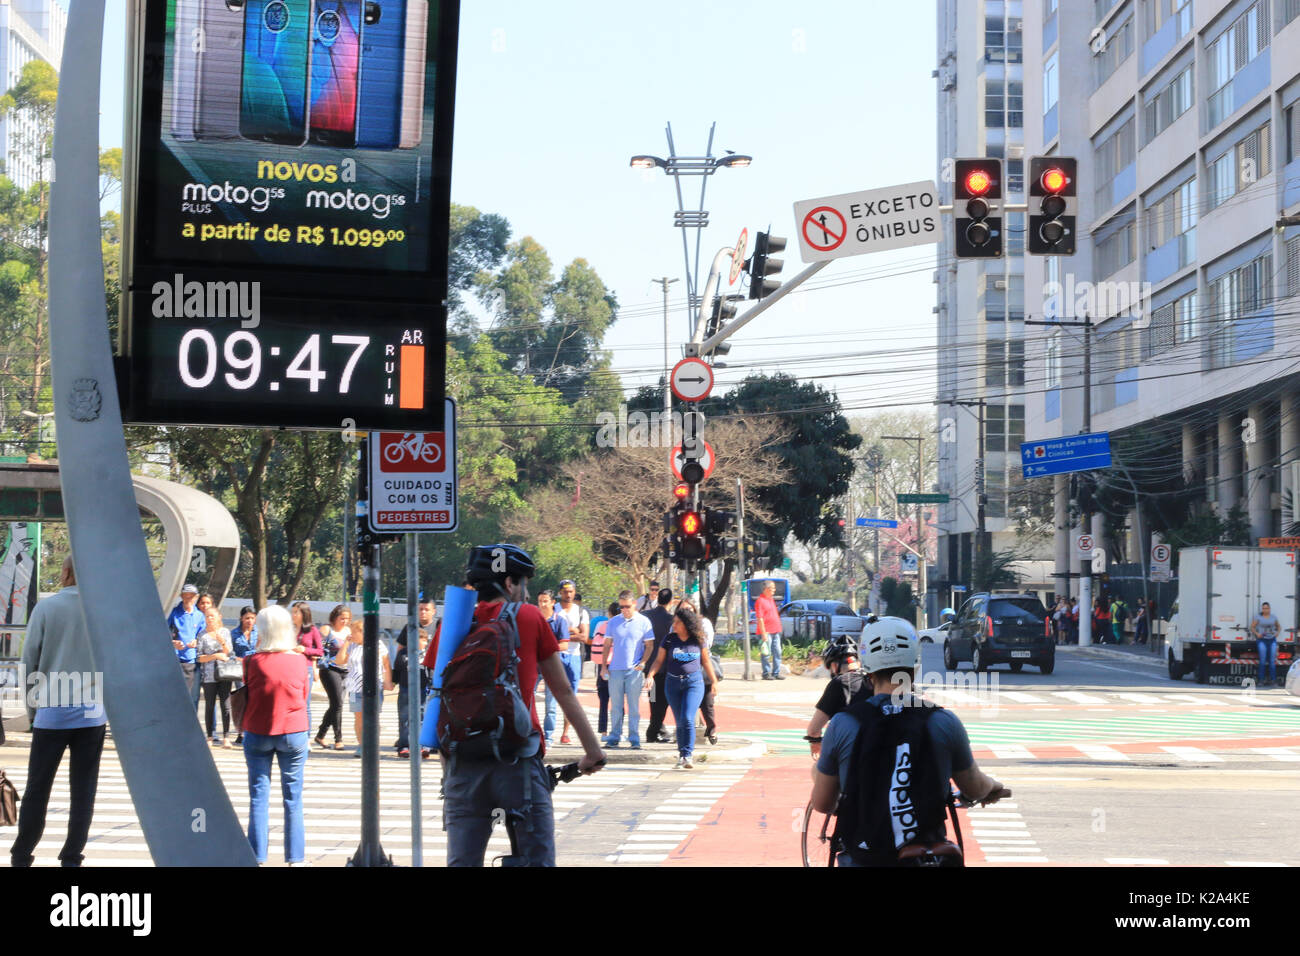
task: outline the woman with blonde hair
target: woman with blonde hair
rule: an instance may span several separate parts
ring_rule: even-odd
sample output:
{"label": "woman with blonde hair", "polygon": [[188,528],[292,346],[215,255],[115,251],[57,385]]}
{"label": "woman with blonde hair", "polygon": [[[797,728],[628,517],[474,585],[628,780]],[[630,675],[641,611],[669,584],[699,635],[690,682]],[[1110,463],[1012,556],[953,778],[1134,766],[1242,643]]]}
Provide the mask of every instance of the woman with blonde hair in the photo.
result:
{"label": "woman with blonde hair", "polygon": [[284,809],[284,845],[286,862],[294,866],[305,862],[305,834],[302,797],[304,765],[309,751],[307,701],[310,685],[310,662],[298,651],[300,635],[288,610],[274,605],[261,610],[256,617],[258,640],[256,652],[243,659],[247,697],[243,723],[244,749],[249,775],[250,800],[248,838],[259,864],[266,862],[271,764],[273,753],[279,765]]}

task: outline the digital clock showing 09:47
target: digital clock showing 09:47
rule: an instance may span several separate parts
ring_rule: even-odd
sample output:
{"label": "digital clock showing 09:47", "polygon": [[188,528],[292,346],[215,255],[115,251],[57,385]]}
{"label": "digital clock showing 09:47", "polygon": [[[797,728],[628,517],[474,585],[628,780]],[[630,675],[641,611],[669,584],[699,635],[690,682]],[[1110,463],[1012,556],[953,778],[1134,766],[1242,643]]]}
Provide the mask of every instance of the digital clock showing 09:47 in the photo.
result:
{"label": "digital clock showing 09:47", "polygon": [[341,428],[350,420],[356,428],[376,428],[397,423],[412,427],[429,425],[429,386],[441,387],[430,361],[440,356],[424,329],[401,323],[338,331],[338,321],[323,321],[313,330],[309,319],[290,322],[262,322],[252,330],[228,324],[194,325],[154,323],[149,330],[150,373],[130,383],[134,418],[139,421],[207,423],[259,426]]}

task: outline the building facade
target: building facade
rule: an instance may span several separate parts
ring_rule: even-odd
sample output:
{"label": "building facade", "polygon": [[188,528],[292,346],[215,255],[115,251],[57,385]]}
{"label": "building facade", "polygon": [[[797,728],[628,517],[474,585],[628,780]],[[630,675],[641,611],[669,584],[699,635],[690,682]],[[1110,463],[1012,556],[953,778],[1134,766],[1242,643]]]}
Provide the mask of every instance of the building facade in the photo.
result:
{"label": "building facade", "polygon": [[[66,10],[55,0],[0,0],[0,76],[4,76],[5,90],[12,88],[20,80],[23,68],[29,61],[41,59],[59,69],[67,20]],[[49,169],[41,170],[39,135],[31,118],[14,116],[0,120],[0,143],[4,172],[20,188],[26,189],[42,178],[49,179]]]}
{"label": "building facade", "polygon": [[[1116,473],[1143,490],[1143,501],[1159,504],[1194,497],[1199,508],[1248,521],[1251,539],[1298,533],[1293,497],[1300,445],[1300,123],[1300,0],[1024,0],[1024,71],[1035,80],[1025,89],[1025,147],[1029,154],[1078,157],[1078,253],[1069,257],[1029,257],[1025,267],[1026,309],[1036,318],[1093,322],[1090,382],[1085,390],[1083,333],[1078,325],[1031,329],[1026,341],[1026,431],[1032,440],[1084,431],[1084,392],[1090,393],[1091,430],[1111,432]],[[1146,562],[1151,538],[1135,510],[1124,514],[1094,515],[1090,529],[1117,560]],[[1054,482],[1055,564],[1062,591],[1065,575],[1082,569],[1069,544],[1078,519],[1067,480],[1036,479]]]}
{"label": "building facade", "polygon": [[[938,374],[939,491],[949,494],[950,503],[938,507],[936,589],[940,601],[951,601],[950,586],[970,583],[979,523],[979,496],[984,490],[986,543],[995,551],[1017,548],[1016,523],[1020,507],[1019,446],[1025,435],[1025,298],[1024,213],[1003,215],[1003,258],[956,260],[951,227],[939,247],[936,270]],[[937,15],[937,178],[943,202],[951,204],[953,192],[952,158],[999,156],[1004,160],[1004,200],[1024,203],[1026,75],[1033,76],[1024,63],[1024,6],[1039,0],[939,0]],[[1036,557],[1031,548],[1019,547],[1023,557]],[[985,435],[981,450],[980,417]]]}

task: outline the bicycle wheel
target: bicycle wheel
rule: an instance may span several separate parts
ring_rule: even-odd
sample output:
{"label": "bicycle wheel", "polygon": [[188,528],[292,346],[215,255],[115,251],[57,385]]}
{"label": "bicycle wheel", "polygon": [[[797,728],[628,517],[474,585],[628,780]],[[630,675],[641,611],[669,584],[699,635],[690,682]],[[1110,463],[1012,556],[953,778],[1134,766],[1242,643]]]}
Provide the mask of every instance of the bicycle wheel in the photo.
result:
{"label": "bicycle wheel", "polygon": [[801,834],[802,866],[807,867],[817,867],[833,865],[831,845],[831,836],[833,832],[833,816],[816,811],[810,801],[805,810]]}

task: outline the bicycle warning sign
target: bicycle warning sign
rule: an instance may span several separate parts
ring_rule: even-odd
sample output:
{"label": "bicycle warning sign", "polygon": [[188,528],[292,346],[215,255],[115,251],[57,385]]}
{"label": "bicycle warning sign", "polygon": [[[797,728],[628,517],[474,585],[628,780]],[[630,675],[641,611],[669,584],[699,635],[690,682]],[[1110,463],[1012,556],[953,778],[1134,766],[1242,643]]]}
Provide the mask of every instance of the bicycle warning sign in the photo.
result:
{"label": "bicycle warning sign", "polygon": [[446,399],[446,430],[442,432],[370,432],[367,456],[369,479],[368,525],[375,532],[391,533],[412,532],[448,532],[456,529],[458,522],[455,443],[455,406],[453,400]]}

